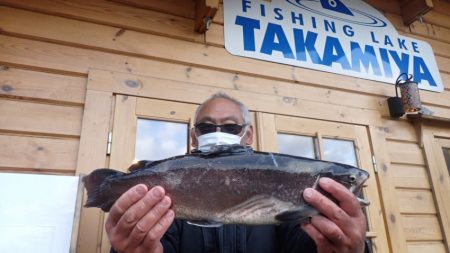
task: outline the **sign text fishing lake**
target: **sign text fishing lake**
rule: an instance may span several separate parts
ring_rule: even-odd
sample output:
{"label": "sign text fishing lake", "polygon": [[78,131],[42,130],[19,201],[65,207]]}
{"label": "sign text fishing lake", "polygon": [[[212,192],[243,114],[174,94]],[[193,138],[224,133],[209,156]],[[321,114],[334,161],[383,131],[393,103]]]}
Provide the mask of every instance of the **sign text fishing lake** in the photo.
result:
{"label": "sign text fishing lake", "polygon": [[443,85],[431,46],[425,42],[399,35],[397,31],[383,15],[369,5],[361,1],[320,0],[274,0],[270,1],[250,0],[224,0],[225,46],[231,54],[340,74],[389,83],[393,84],[400,73],[411,73],[419,84],[419,88],[439,92],[443,90]]}

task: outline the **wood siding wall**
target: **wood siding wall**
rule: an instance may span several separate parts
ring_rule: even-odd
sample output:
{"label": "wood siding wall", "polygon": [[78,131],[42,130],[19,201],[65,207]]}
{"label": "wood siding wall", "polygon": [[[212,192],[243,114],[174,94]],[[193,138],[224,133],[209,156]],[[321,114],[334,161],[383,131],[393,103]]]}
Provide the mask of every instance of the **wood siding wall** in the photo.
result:
{"label": "wood siding wall", "polygon": [[443,242],[444,238],[439,223],[436,205],[435,205],[427,166],[425,160],[423,151],[419,146],[419,140],[414,126],[406,122],[397,122],[392,121],[386,122],[387,142],[386,141],[389,156],[395,189],[395,193],[391,193],[397,198],[399,204],[401,220],[408,248],[408,252],[446,252]]}
{"label": "wood siding wall", "polygon": [[[211,28],[205,35],[193,32],[195,4],[193,0],[98,0],[94,1],[82,0],[71,1],[53,0],[0,0],[0,150],[0,172],[11,171],[74,175],[76,171],[89,70],[95,69],[120,72],[171,80],[186,83],[186,92],[190,92],[189,83],[197,85],[248,92],[263,96],[268,95],[316,103],[328,103],[330,107],[343,108],[340,115],[331,115],[333,121],[354,122],[352,113],[346,113],[356,109],[362,112],[381,114],[390,164],[395,190],[390,198],[395,198],[399,204],[401,221],[408,252],[446,252],[441,226],[430,183],[429,174],[423,151],[419,144],[419,137],[414,125],[406,120],[390,120],[385,99],[395,93],[392,85],[366,80],[233,56],[224,50],[223,25],[223,10],[219,10]],[[367,2],[384,13],[403,35],[426,41],[432,45],[445,87],[443,93],[421,92],[422,103],[438,117],[450,118],[450,2],[442,0],[432,0],[436,7],[424,17],[422,24],[418,21],[408,27],[403,25],[398,1],[381,1],[371,0]],[[99,248],[98,241],[93,239],[79,244],[79,252],[96,252]],[[89,229],[81,227],[81,234]]]}

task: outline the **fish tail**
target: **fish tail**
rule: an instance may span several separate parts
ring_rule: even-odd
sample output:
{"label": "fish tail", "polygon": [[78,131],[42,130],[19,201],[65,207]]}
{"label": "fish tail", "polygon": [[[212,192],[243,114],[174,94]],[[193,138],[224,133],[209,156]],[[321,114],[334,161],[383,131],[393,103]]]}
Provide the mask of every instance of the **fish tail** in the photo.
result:
{"label": "fish tail", "polygon": [[91,173],[83,178],[82,180],[87,191],[88,198],[86,202],[85,207],[100,207],[103,211],[108,212],[116,200],[117,200],[118,196],[114,196],[110,191],[111,185],[110,179],[123,175],[124,173],[114,170],[104,168],[106,169],[99,169],[95,170]]}

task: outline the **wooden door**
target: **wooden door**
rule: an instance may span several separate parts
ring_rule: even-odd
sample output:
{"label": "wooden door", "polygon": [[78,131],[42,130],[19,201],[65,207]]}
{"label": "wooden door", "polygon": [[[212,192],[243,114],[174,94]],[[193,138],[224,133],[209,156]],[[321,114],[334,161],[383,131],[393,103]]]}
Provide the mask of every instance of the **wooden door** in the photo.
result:
{"label": "wooden door", "polygon": [[430,176],[432,186],[435,198],[435,204],[437,208],[437,216],[440,223],[436,234],[441,235],[440,240],[436,243],[430,242],[430,249],[435,246],[435,252],[450,252],[450,245],[449,241],[450,235],[450,204],[448,200],[450,191],[450,131],[446,128],[425,126],[423,129],[423,144]]}
{"label": "wooden door", "polygon": [[[125,171],[130,165],[139,160],[158,160],[172,156],[185,154],[190,151],[189,138],[189,128],[191,127],[197,105],[163,100],[151,99],[130,96],[118,95],[115,98],[115,105],[110,155],[109,167],[115,169]],[[105,231],[103,230],[101,252],[109,253],[110,245]]]}
{"label": "wooden door", "polygon": [[364,197],[371,202],[370,206],[365,208],[368,224],[367,236],[372,244],[372,252],[389,252],[386,233],[380,200],[377,188],[377,178],[372,159],[372,155],[367,130],[365,126],[347,124],[280,115],[261,113],[257,113],[260,150],[292,154],[317,159],[321,159],[350,164],[364,169],[370,173],[370,177],[366,183],[363,191]]}
{"label": "wooden door", "polygon": [[[183,154],[190,151],[189,138],[188,132],[193,123],[195,111],[198,105],[178,102],[121,95],[116,95],[115,104],[112,137],[112,145],[110,155],[109,168],[125,171],[135,160],[156,160],[175,155]],[[368,230],[367,235],[373,245],[373,252],[389,252],[379,198],[376,183],[376,178],[372,163],[372,157],[366,127],[354,125],[337,123],[257,112],[253,114],[256,139],[254,148],[258,150],[279,152],[280,148],[279,143],[285,135],[292,135],[313,138],[314,158],[321,159],[335,159],[333,150],[328,148],[336,144],[342,144],[353,151],[353,156],[347,162],[368,170],[371,176],[364,188],[364,196],[371,201],[371,205],[365,210],[368,218]],[[109,252],[109,242],[105,233],[103,233],[101,252]],[[162,154],[160,150],[161,144],[168,141],[177,143],[170,147]],[[144,143],[158,143],[156,151],[151,150],[151,146]],[[153,139],[146,139],[146,133],[150,133]],[[172,129],[162,132],[157,129]],[[172,148],[182,146],[181,150]],[[142,152],[143,148],[149,152]]]}
{"label": "wooden door", "polygon": [[[437,138],[436,140],[437,148],[436,152],[436,156],[440,165],[438,169],[437,169],[440,173],[440,179],[441,185],[439,190],[447,194],[447,200],[448,200],[448,195],[450,192],[450,138]],[[442,230],[445,240],[444,239],[446,250],[450,252],[450,203],[449,201],[443,201],[438,203],[440,211],[439,214]]]}

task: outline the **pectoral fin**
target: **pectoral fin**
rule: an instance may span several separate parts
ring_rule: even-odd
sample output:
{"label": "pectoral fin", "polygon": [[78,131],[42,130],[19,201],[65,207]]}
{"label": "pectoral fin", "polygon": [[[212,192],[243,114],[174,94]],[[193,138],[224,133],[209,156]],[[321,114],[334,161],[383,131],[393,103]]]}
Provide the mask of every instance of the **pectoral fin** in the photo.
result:
{"label": "pectoral fin", "polygon": [[193,221],[187,221],[188,224],[201,227],[206,227],[210,228],[215,227],[219,227],[223,225],[223,224],[218,222],[205,220],[197,220]]}
{"label": "pectoral fin", "polygon": [[318,214],[319,212],[314,208],[308,205],[306,205],[302,207],[301,208],[287,211],[281,213],[275,216],[275,220],[282,222],[304,222],[308,220],[311,217]]}

